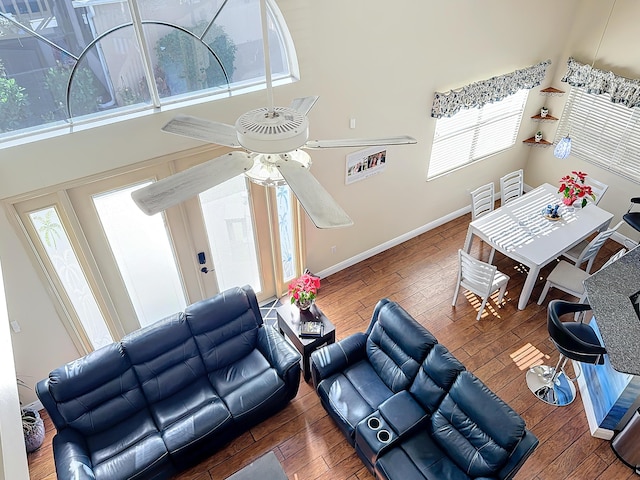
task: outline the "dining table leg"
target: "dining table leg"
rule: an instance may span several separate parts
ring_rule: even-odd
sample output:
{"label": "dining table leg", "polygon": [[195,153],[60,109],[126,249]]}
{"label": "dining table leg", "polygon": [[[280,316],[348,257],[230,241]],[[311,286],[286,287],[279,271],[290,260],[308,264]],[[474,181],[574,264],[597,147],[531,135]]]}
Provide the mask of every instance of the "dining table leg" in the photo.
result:
{"label": "dining table leg", "polygon": [[540,266],[527,266],[529,271],[522,289],[521,294],[519,298],[518,307],[519,310],[524,310],[527,305],[536,282],[540,271]]}
{"label": "dining table leg", "polygon": [[469,225],[463,248],[463,249],[466,253],[470,253],[473,239],[473,228]]}

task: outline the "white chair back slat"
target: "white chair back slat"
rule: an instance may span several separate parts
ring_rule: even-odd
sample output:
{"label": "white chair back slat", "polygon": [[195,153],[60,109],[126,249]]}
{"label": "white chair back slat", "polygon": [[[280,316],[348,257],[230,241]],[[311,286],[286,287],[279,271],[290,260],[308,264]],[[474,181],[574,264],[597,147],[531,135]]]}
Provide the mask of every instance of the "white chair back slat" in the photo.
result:
{"label": "white chair back slat", "polygon": [[595,196],[595,201],[591,197],[587,197],[587,201],[592,202],[597,205],[600,201],[602,197],[608,189],[608,185],[595,179],[592,177],[587,176],[585,179],[585,184],[590,185]]}
{"label": "white chair back slat", "polygon": [[501,204],[504,205],[517,198],[523,194],[524,185],[523,170],[521,169],[503,176],[500,180],[501,198]]}
{"label": "white chair back slat", "polygon": [[502,301],[506,288],[509,277],[498,271],[496,266],[487,263],[475,258],[463,250],[459,250],[459,262],[458,277],[452,304],[454,307],[461,286],[481,297],[483,301],[476,318],[479,320],[483,311],[487,301],[493,292],[500,290],[498,302]]}
{"label": "white chair back slat", "polygon": [[472,221],[494,210],[495,200],[494,183],[490,183],[477,188],[471,192]]}
{"label": "white chair back slat", "polygon": [[600,233],[590,241],[578,258],[575,266],[580,266],[583,262],[588,262],[587,272],[589,272],[594,260],[605,241],[612,236],[622,223],[622,221],[612,228]]}

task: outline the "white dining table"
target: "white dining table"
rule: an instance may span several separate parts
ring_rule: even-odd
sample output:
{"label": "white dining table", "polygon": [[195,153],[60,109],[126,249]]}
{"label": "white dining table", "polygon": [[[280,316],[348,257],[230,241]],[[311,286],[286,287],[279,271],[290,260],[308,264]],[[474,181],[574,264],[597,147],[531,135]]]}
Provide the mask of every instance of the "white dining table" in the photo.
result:
{"label": "white dining table", "polygon": [[[594,232],[607,228],[614,215],[589,202],[584,208],[567,207],[563,203],[557,187],[545,183],[518,198],[470,223],[464,245],[464,251],[470,252],[474,236],[478,237],[497,250],[528,268],[528,273],[519,298],[518,309],[522,310],[526,307],[542,267],[553,261],[565,252],[586,238]],[[550,220],[545,217],[544,212],[547,205],[561,205],[558,209],[562,217],[558,220]]]}

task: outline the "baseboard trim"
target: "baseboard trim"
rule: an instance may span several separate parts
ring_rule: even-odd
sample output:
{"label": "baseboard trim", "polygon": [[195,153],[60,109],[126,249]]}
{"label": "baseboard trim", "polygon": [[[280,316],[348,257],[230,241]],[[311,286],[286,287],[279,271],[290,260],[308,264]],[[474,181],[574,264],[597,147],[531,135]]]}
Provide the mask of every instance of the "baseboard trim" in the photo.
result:
{"label": "baseboard trim", "polygon": [[327,277],[344,269],[354,265],[375,255],[433,229],[470,212],[472,207],[469,205],[462,208],[404,234],[354,256],[315,274],[321,278]]}

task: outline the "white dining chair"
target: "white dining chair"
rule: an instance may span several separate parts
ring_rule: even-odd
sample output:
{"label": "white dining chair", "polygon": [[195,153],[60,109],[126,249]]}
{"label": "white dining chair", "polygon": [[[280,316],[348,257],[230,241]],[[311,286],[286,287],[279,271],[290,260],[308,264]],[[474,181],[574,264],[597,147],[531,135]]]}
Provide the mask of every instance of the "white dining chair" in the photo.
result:
{"label": "white dining chair", "polygon": [[[584,281],[592,275],[589,273],[563,260],[561,260],[554,268],[548,276],[544,287],[538,300],[537,304],[542,305],[548,293],[551,288],[556,288],[579,298],[580,304],[586,300],[586,295],[584,287]],[[610,257],[607,261],[601,268],[602,269],[614,262],[626,254],[627,250],[623,248]]]}
{"label": "white dining chair", "polygon": [[594,177],[587,176],[585,179],[585,184],[591,186],[593,194],[595,195],[595,201],[591,197],[587,197],[587,201],[593,203],[597,205],[600,201],[602,197],[608,189],[608,185],[593,178]]}
{"label": "white dining chair", "polygon": [[[492,182],[485,185],[481,186],[470,192],[471,200],[471,211],[472,221],[473,221],[494,210],[495,202],[495,190],[493,182]],[[489,262],[491,265],[496,250],[492,247],[489,256]]]}
{"label": "white dining chair", "polygon": [[495,200],[494,184],[492,182],[485,185],[481,186],[470,192],[471,199],[472,215],[472,221],[494,210]]}
{"label": "white dining chair", "polygon": [[500,178],[501,200],[501,205],[504,205],[521,196],[524,190],[524,185],[523,170],[521,169],[510,173]]}
{"label": "white dining chair", "polygon": [[461,286],[482,298],[482,302],[475,320],[479,320],[485,308],[486,303],[488,299],[494,292],[499,291],[499,295],[497,303],[501,303],[504,297],[506,291],[506,287],[510,277],[499,271],[496,266],[490,264],[477,259],[460,249],[458,252],[459,260],[458,278],[457,279],[452,305],[455,307],[456,302],[459,292]]}
{"label": "white dining chair", "polygon": [[583,263],[588,262],[585,270],[588,274],[590,271],[596,256],[605,241],[611,237],[624,221],[620,221],[617,225],[598,234],[591,240],[584,240],[562,254],[562,256],[573,262],[579,269]]}

